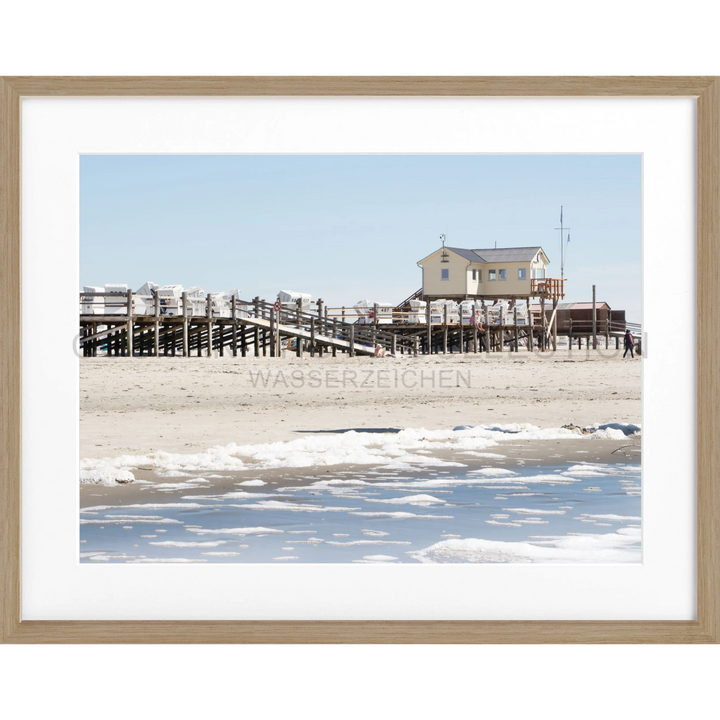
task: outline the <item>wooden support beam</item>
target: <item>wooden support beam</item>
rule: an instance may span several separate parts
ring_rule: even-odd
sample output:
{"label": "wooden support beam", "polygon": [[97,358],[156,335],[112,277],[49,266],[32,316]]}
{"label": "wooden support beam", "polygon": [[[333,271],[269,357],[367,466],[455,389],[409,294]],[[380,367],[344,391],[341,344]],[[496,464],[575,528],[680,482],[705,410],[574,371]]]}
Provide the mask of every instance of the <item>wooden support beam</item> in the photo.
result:
{"label": "wooden support beam", "polygon": [[133,308],[133,292],[129,289],[127,292],[127,329],[126,333],[127,341],[127,348],[128,356],[132,357],[134,353],[134,347]]}
{"label": "wooden support beam", "polygon": [[[318,324],[317,326],[318,332],[321,336],[327,334],[323,329],[323,300],[318,298],[317,305],[317,310]],[[323,355],[323,350],[324,346],[321,342],[318,346],[318,353],[321,358]]]}
{"label": "wooden support beam", "polygon": [[425,350],[428,355],[431,353],[432,345],[432,322],[431,305],[429,301],[426,301],[426,321],[427,325],[426,346]]}
{"label": "wooden support beam", "polygon": [[182,334],[182,353],[183,357],[189,357],[190,353],[189,342],[189,332],[188,303],[187,292],[182,292],[182,311],[183,315]]}
{"label": "wooden support beam", "polygon": [[489,311],[489,309],[485,304],[484,308],[485,328],[485,352],[489,354],[491,346],[490,339]]}
{"label": "wooden support beam", "polygon": [[355,342],[354,344],[355,336],[355,324],[351,324],[349,330],[349,353],[350,357],[355,357]]}
{"label": "wooden support beam", "polygon": [[533,318],[530,301],[528,298],[526,302],[528,321],[529,330],[528,343],[528,348],[529,352],[534,352],[534,333]]}
{"label": "wooden support beam", "polygon": [[238,329],[237,314],[236,315],[237,308],[236,297],[233,295],[231,299],[232,325],[232,349],[233,357],[237,357],[238,352],[237,343],[237,333]]}
{"label": "wooden support beam", "polygon": [[[303,300],[301,296],[296,302],[297,310],[297,328],[302,329]],[[301,358],[303,357],[304,347],[304,343],[302,338],[296,337],[297,351],[297,356]]]}
{"label": "wooden support beam", "polygon": [[209,292],[206,297],[206,306],[207,328],[208,337],[207,346],[207,357],[212,357],[213,347],[213,330],[212,307],[212,300],[211,295]]}
{"label": "wooden support beam", "polygon": [[519,332],[518,325],[517,306],[515,303],[513,309],[514,319],[513,317],[514,323],[514,352],[519,352]]}
{"label": "wooden support beam", "polygon": [[276,357],[276,319],[274,305],[270,309],[270,356],[272,357]]}
{"label": "wooden support beam", "polygon": [[[254,356],[259,358],[260,350],[260,339],[259,328],[255,326],[253,335],[254,345]],[[254,317],[259,319],[260,315],[260,299],[256,296],[253,301],[254,305]]]}
{"label": "wooden support beam", "polygon": [[444,306],[444,314],[443,337],[443,354],[447,354],[448,342],[448,307],[446,303]]}
{"label": "wooden support beam", "polygon": [[499,311],[499,352],[504,352],[504,328],[505,322],[503,306],[500,304]]}
{"label": "wooden support beam", "polygon": [[593,306],[592,311],[592,327],[593,345],[593,349],[597,349],[597,321],[596,298],[596,287],[594,284],[592,287],[592,302]]}

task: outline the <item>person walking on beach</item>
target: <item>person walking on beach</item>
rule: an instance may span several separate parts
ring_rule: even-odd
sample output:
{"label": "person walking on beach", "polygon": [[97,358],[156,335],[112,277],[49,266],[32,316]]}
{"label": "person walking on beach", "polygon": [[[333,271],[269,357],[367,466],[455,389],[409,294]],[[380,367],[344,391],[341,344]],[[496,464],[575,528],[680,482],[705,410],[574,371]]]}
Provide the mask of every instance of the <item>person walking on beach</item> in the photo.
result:
{"label": "person walking on beach", "polygon": [[631,355],[634,360],[634,341],[629,329],[627,329],[624,338],[624,345],[625,351],[622,358],[625,358],[629,350]]}

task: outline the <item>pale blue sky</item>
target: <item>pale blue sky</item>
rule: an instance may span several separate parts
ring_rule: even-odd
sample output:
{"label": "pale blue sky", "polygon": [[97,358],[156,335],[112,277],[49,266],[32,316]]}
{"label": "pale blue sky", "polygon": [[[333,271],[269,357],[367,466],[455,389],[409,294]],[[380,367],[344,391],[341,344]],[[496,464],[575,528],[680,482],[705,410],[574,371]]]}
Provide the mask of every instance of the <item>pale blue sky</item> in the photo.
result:
{"label": "pale blue sky", "polygon": [[567,300],[591,300],[591,284],[597,284],[598,299],[627,311],[628,320],[640,322],[641,284],[641,155],[281,155],[151,156],[81,156],[80,284],[126,283],[135,290],[146,281],[202,286],[207,292],[240,288],[245,300],[257,295],[271,300],[280,289],[308,292],[333,305],[351,305],[360,299],[399,302],[421,286],[421,271],[415,263],[440,246],[439,234],[446,233],[448,246],[473,248],[541,245],[551,260],[548,276],[560,276],[559,215],[561,204],[571,238],[566,258]]}

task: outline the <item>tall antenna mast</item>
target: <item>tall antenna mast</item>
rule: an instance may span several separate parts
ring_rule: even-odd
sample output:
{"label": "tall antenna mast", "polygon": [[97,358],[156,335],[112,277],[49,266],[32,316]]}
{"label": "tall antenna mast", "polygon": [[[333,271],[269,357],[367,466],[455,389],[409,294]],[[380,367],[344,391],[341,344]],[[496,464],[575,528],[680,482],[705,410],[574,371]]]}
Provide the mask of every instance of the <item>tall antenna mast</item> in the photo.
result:
{"label": "tall antenna mast", "polygon": [[564,278],[564,256],[565,252],[564,235],[564,230],[569,230],[572,228],[564,228],[563,223],[563,206],[561,206],[560,218],[561,222],[560,228],[554,228],[560,231],[560,250],[561,272],[561,280],[565,279]]}
{"label": "tall antenna mast", "polygon": [[561,261],[561,280],[564,279],[564,247],[563,238],[564,234],[563,229],[563,206],[561,206],[560,219],[561,219],[560,234]]}

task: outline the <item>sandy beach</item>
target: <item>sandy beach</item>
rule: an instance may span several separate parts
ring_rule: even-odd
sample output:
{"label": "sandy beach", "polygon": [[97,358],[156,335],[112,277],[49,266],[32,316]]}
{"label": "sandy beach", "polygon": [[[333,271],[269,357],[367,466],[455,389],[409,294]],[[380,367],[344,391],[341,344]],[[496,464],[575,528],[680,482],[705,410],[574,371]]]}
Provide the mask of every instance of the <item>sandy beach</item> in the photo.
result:
{"label": "sandy beach", "polygon": [[449,429],[459,425],[529,423],[545,429],[571,424],[582,426],[608,422],[641,423],[641,360],[624,359],[614,350],[589,351],[584,349],[543,354],[515,353],[386,358],[311,357],[259,358],[82,358],[80,365],[80,458],[95,458],[156,451],[191,453],[215,445],[261,443],[298,439],[302,433],[349,428],[402,428]]}

